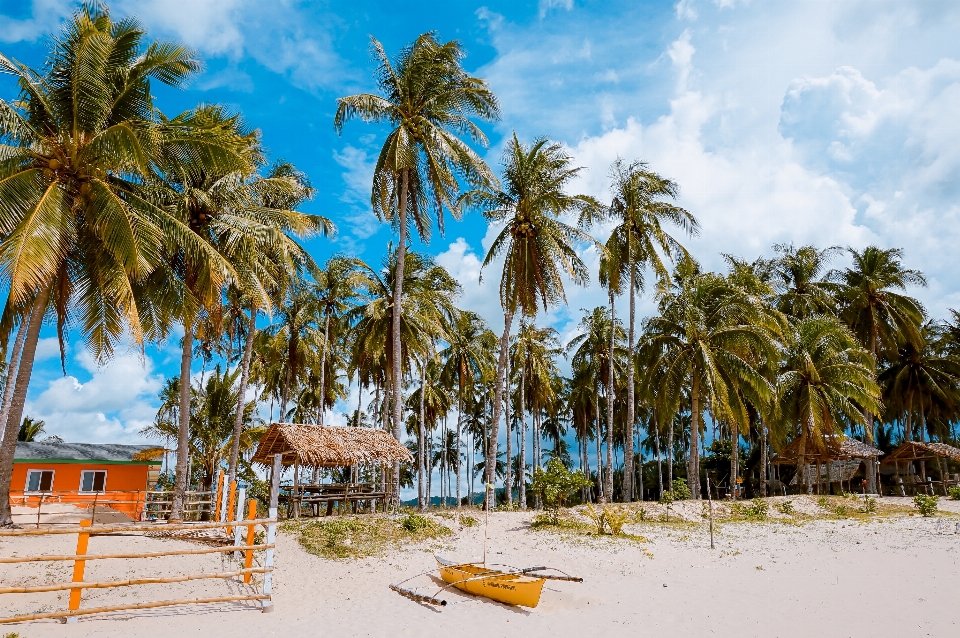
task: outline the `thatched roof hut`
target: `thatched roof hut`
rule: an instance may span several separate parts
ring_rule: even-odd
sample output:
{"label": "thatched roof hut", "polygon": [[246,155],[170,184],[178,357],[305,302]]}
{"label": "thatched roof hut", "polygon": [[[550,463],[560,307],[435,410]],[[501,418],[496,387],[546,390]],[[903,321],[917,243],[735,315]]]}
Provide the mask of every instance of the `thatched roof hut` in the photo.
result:
{"label": "thatched roof hut", "polygon": [[[880,450],[855,439],[841,435],[828,435],[823,438],[823,447],[819,448],[808,441],[804,456],[805,463],[812,464],[847,460],[876,458],[884,454]],[[793,441],[772,459],[773,464],[796,465],[799,459],[800,443],[799,437]]]}
{"label": "thatched roof hut", "polygon": [[282,454],[282,461],[285,466],[297,464],[307,467],[342,467],[374,462],[408,462],[413,460],[410,451],[386,431],[359,427],[324,426],[283,423],[273,423],[261,437],[252,461],[265,466],[272,465],[274,454]]}
{"label": "thatched roof hut", "polygon": [[904,441],[884,459],[883,464],[920,460],[928,460],[938,457],[945,457],[960,462],[960,449],[943,443],[911,441]]}

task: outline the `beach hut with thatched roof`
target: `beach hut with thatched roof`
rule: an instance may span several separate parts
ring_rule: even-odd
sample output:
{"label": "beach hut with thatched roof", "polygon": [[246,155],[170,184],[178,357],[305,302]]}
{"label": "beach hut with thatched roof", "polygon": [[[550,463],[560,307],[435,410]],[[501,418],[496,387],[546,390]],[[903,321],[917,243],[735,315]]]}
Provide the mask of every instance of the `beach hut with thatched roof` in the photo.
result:
{"label": "beach hut with thatched roof", "polygon": [[[325,426],[287,423],[273,423],[261,437],[251,462],[268,467],[272,466],[274,455],[280,454],[283,466],[295,468],[293,489],[294,515],[298,515],[300,502],[308,502],[316,506],[323,502],[327,503],[329,513],[334,502],[369,500],[382,497],[379,493],[354,491],[348,486],[341,486],[322,488],[318,486],[312,496],[303,496],[303,490],[299,483],[299,467],[351,467],[367,464],[387,464],[413,462],[413,457],[409,450],[386,431],[359,427]],[[399,495],[389,494],[395,498]]]}
{"label": "beach hut with thatched roof", "polygon": [[[822,445],[818,446],[808,441],[804,455],[804,468],[799,468],[790,484],[795,485],[800,481],[807,485],[815,483],[819,492],[822,481],[830,484],[847,482],[849,490],[851,480],[864,463],[876,463],[884,453],[878,449],[845,435],[827,435],[822,438]],[[800,441],[797,437],[771,460],[774,465],[783,465],[798,466],[800,459]]]}
{"label": "beach hut with thatched roof", "polygon": [[[904,441],[883,460],[882,467],[889,473],[894,475],[894,480],[901,494],[905,495],[904,478],[914,491],[918,488],[933,491],[933,484],[939,484],[946,495],[949,486],[958,484],[956,475],[950,476],[946,463],[946,458],[960,463],[960,449],[943,443],[914,441]],[[938,462],[942,480],[938,481],[928,480],[926,474],[926,464],[928,460]],[[915,471],[914,462],[919,462],[919,475]]]}

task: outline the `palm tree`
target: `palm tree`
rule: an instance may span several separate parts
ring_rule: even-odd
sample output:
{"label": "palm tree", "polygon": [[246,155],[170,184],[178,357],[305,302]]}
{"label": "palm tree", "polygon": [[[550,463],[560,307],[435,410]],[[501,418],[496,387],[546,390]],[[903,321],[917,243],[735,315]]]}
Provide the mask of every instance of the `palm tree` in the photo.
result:
{"label": "palm tree", "polygon": [[[317,273],[313,292],[316,296],[318,309],[324,326],[320,376],[321,384],[321,397],[326,400],[326,368],[329,348],[331,319],[342,317],[355,303],[362,280],[359,270],[365,266],[361,260],[340,256],[336,256],[328,260],[323,270]],[[319,424],[324,425],[324,409],[321,405]]]}
{"label": "palm tree", "polygon": [[[674,260],[677,255],[686,255],[686,249],[664,228],[669,225],[676,226],[690,236],[699,235],[699,225],[695,217],[686,210],[671,203],[680,193],[676,183],[650,170],[645,162],[635,161],[628,164],[618,158],[611,167],[610,176],[613,182],[614,196],[610,206],[603,211],[603,216],[614,219],[617,223],[605,245],[606,251],[601,264],[601,278],[608,289],[611,316],[615,317],[614,298],[626,286],[629,293],[629,321],[627,335],[627,426],[632,433],[635,420],[635,379],[633,358],[635,338],[635,292],[642,292],[645,286],[644,271],[649,267],[659,281],[669,280],[669,274],[664,260]],[[629,503],[633,498],[633,453],[627,453],[624,462],[623,500]],[[608,393],[612,393],[612,373],[608,378]],[[608,416],[608,429],[612,429],[611,412]],[[625,440],[632,440],[631,433]]]}
{"label": "palm tree", "polygon": [[658,294],[658,315],[646,321],[645,340],[656,356],[652,367],[656,375],[647,381],[656,388],[656,413],[661,422],[670,422],[678,414],[685,389],[689,390],[691,421],[689,445],[688,480],[695,497],[700,499],[699,438],[705,404],[709,406],[713,419],[739,425],[749,421],[742,390],[769,401],[774,393],[769,382],[753,362],[777,357],[776,328],[762,303],[725,278],[713,273],[702,273],[692,260],[682,259],[675,270],[671,286],[661,288]]}
{"label": "palm tree", "polygon": [[[582,317],[579,327],[582,332],[571,340],[567,345],[567,351],[573,353],[572,364],[576,370],[589,369],[591,374],[594,392],[597,444],[598,479],[599,497],[604,500],[613,500],[613,409],[615,393],[610,378],[623,361],[625,352],[623,346],[626,337],[621,322],[611,321],[611,313],[608,308],[597,307]],[[600,387],[604,389],[606,422],[608,426],[604,429],[600,427],[600,410],[599,391]],[[601,467],[601,432],[604,433],[606,445],[605,467]]]}
{"label": "palm tree", "polygon": [[928,322],[920,329],[918,342],[906,341],[901,344],[896,353],[880,373],[877,380],[883,390],[884,404],[888,410],[904,415],[904,440],[914,440],[913,419],[916,410],[920,409],[922,422],[926,421],[925,417],[934,406],[955,414],[960,402],[960,360],[950,354],[942,343],[942,327],[932,322]]}
{"label": "palm tree", "polygon": [[837,286],[829,280],[828,264],[841,249],[835,246],[821,249],[811,245],[796,248],[787,244],[778,244],[773,247],[780,256],[772,262],[772,278],[776,295],[774,303],[779,311],[791,317],[800,318],[816,314],[830,313],[835,311]]}
{"label": "palm tree", "polygon": [[[161,263],[161,244],[176,243],[191,251],[204,252],[204,242],[146,195],[143,184],[149,182],[158,150],[169,143],[178,147],[180,159],[198,158],[198,147],[182,140],[170,127],[157,127],[150,80],[180,87],[200,66],[192,50],[167,42],[144,43],[145,31],[133,18],[114,22],[104,8],[84,5],[52,41],[51,52],[42,74],[0,55],[0,69],[17,77],[21,97],[13,104],[0,100],[0,126],[5,139],[4,160],[0,169],[0,228],[0,272],[7,278],[10,294],[4,313],[30,317],[0,452],[0,525],[10,523],[7,500],[15,440],[30,379],[40,326],[52,296],[62,341],[68,313],[76,313],[83,336],[99,362],[109,358],[116,343],[128,332],[140,344],[147,330],[135,287]],[[224,156],[215,142],[208,147],[203,159],[208,163]]]}
{"label": "palm tree", "polygon": [[[787,335],[781,368],[777,381],[777,396],[780,427],[799,426],[800,447],[798,461],[798,471],[805,467],[805,455],[808,448],[824,449],[826,436],[842,434],[845,423],[866,424],[865,413],[878,414],[880,407],[880,390],[874,378],[873,363],[869,353],[862,348],[850,330],[835,317],[827,315],[811,315],[797,321]],[[804,472],[807,481],[810,475]]]}
{"label": "palm tree", "polygon": [[[494,366],[492,354],[496,346],[496,336],[487,326],[485,321],[475,313],[467,311],[460,311],[455,318],[447,335],[448,346],[438,354],[443,363],[441,375],[446,383],[457,386],[457,403],[456,448],[461,450],[461,442],[464,406],[464,392],[473,390],[474,383],[482,383],[493,374]],[[458,508],[461,501],[461,491],[460,468],[458,463],[456,481],[456,495]]]}
{"label": "palm tree", "polygon": [[504,153],[503,188],[474,189],[461,196],[461,203],[482,210],[488,221],[505,226],[491,244],[483,263],[485,269],[502,254],[504,258],[499,294],[504,314],[504,331],[501,337],[490,437],[487,442],[486,484],[493,485],[498,442],[499,422],[503,402],[504,378],[507,362],[510,329],[514,314],[519,310],[525,317],[534,317],[542,304],[544,310],[566,300],[562,275],[567,275],[577,285],[585,285],[589,279],[587,268],[575,251],[575,242],[595,243],[589,235],[561,221],[561,216],[571,212],[583,215],[588,209],[600,207],[595,199],[585,195],[568,195],[564,189],[582,170],[571,165],[572,159],[560,144],[541,138],[528,145],[522,144],[514,134]]}
{"label": "palm tree", "polygon": [[[457,41],[440,43],[432,32],[421,35],[391,62],[380,42],[372,37],[372,49],[379,63],[375,76],[381,94],[358,94],[340,98],[333,125],[339,133],[348,120],[356,118],[369,122],[388,122],[393,128],[386,138],[376,163],[371,199],[374,210],[382,220],[391,220],[398,231],[397,256],[398,270],[404,273],[407,246],[408,208],[421,239],[428,240],[432,223],[431,214],[436,217],[441,235],[444,228],[444,207],[457,217],[460,210],[456,201],[461,179],[474,186],[494,183],[496,179],[483,161],[459,136],[466,134],[475,142],[486,146],[486,137],[470,118],[492,121],[500,117],[496,97],[483,80],[470,75],[461,67],[465,53]],[[392,338],[392,381],[394,430],[398,435],[402,417],[401,314],[399,303],[393,317]],[[392,298],[403,300],[403,277],[395,279]]]}
{"label": "palm tree", "polygon": [[[841,318],[866,347],[872,358],[875,373],[881,349],[893,352],[904,341],[919,342],[919,330],[924,314],[921,304],[916,300],[901,293],[909,286],[926,286],[926,279],[920,271],[908,269],[902,265],[902,249],[883,249],[870,245],[861,251],[847,248],[854,264],[842,271],[831,273],[831,278],[839,282],[840,314]],[[865,440],[872,445],[875,440],[873,429],[873,413],[864,406]],[[867,463],[867,489],[876,492],[876,467]]]}
{"label": "palm tree", "polygon": [[[239,367],[232,372],[221,372],[219,365],[208,378],[200,389],[191,388],[191,421],[189,450],[193,471],[202,490],[210,490],[219,469],[228,458],[233,445],[234,431],[234,415],[238,399],[237,381],[241,372]],[[178,436],[179,432],[178,412],[181,408],[179,402],[179,392],[162,391],[160,395],[165,401],[160,408],[153,424],[143,429],[141,433],[151,438],[166,439]],[[265,429],[261,421],[255,414],[255,405],[251,403],[245,406],[242,430],[239,439],[238,446],[243,453],[251,450]],[[179,387],[179,378],[170,380]]]}
{"label": "palm tree", "polygon": [[17,439],[18,442],[32,442],[36,441],[38,436],[45,433],[45,421],[32,418],[28,416],[24,418],[20,427]]}

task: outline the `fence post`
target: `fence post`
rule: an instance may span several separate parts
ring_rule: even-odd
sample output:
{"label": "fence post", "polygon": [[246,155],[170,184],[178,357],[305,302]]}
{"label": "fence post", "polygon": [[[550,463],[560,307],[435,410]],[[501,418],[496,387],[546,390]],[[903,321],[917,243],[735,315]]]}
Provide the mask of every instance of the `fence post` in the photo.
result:
{"label": "fence post", "polygon": [[[255,525],[247,525],[247,537],[246,544],[248,547],[254,545],[255,537]],[[249,507],[248,520],[255,520],[257,512],[257,500],[251,499]],[[247,549],[245,552],[245,559],[244,568],[248,570],[252,568],[253,562],[253,550]],[[252,574],[246,573],[243,577],[243,581],[246,585],[250,583]]]}
{"label": "fence post", "polygon": [[[237,504],[233,520],[240,522],[242,520],[246,494],[245,493],[245,488],[241,487],[238,492]],[[234,540],[234,546],[237,547],[241,545],[242,532],[242,528],[238,526],[233,528]],[[239,551],[234,553],[235,559],[240,557]]]}
{"label": "fence post", "polygon": [[224,471],[220,470],[217,484],[216,497],[213,504],[216,509],[216,521],[223,522],[223,508],[221,500],[222,499],[224,478]]}
{"label": "fence post", "polygon": [[[226,520],[223,522],[229,522],[232,520],[236,520],[229,517],[233,514],[237,486],[237,482],[235,480],[230,482],[229,491],[229,495],[226,514]],[[227,535],[231,534],[233,530],[232,525],[226,528]]]}
{"label": "fence post", "polygon": [[[68,610],[75,611],[79,609],[82,595],[82,590],[79,588],[70,590]],[[80,532],[78,536],[76,555],[81,556],[86,554],[88,545],[89,536],[89,532]],[[77,559],[75,562],[72,583],[82,582],[84,578],[85,564],[85,560]],[[78,619],[75,615],[66,618],[66,623],[76,623]],[[79,522],[81,527],[89,527],[91,523],[89,520],[83,520]]]}
{"label": "fence post", "polygon": [[[271,477],[271,484],[268,517],[275,521],[278,517],[279,482],[282,465],[282,454],[275,454],[273,458],[273,465]],[[264,572],[263,593],[267,597],[262,604],[262,612],[267,613],[273,611],[272,592],[272,572],[274,560],[274,547],[268,547],[265,551],[264,568],[268,571]],[[266,544],[271,545],[275,544],[276,538],[276,522],[267,525]]]}

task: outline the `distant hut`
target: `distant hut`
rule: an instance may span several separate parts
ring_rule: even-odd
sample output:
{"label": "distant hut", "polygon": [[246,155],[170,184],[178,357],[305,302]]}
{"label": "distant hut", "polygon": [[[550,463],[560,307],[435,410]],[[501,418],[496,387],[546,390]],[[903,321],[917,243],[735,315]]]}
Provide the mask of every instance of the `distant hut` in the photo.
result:
{"label": "distant hut", "polygon": [[785,465],[797,467],[797,471],[789,485],[806,484],[816,484],[819,493],[824,482],[829,485],[836,484],[842,488],[843,482],[847,483],[847,489],[851,491],[851,482],[864,463],[876,463],[883,452],[858,440],[842,435],[829,435],[822,437],[823,445],[819,449],[808,442],[804,457],[804,468],[798,467],[800,450],[800,438],[795,439],[770,461],[776,466]]}
{"label": "distant hut", "polygon": [[[926,461],[938,461],[941,478],[940,484],[945,494],[949,485],[958,483],[956,475],[950,476],[946,463],[946,458],[960,463],[960,449],[943,443],[912,441],[904,441],[883,460],[881,468],[884,474],[892,475],[892,479],[902,495],[906,495],[905,484],[915,491],[919,488],[933,490],[933,482],[927,481],[926,470]],[[915,470],[914,462],[919,462],[919,475]]]}
{"label": "distant hut", "polygon": [[261,437],[251,462],[271,468],[275,454],[281,454],[283,467],[294,466],[294,493],[299,489],[299,467],[349,467],[374,463],[383,465],[396,462],[413,462],[413,457],[409,450],[385,430],[356,427],[325,426],[283,423],[273,423]]}

